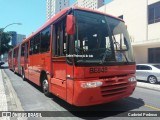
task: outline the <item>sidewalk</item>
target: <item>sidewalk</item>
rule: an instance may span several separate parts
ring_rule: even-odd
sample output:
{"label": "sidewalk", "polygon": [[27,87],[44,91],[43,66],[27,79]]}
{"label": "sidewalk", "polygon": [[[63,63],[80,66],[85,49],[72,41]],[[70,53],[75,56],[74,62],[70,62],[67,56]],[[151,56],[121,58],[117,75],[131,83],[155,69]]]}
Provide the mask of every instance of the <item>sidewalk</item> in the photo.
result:
{"label": "sidewalk", "polygon": [[0,102],[0,111],[8,111],[7,100],[5,92],[3,79],[2,72],[1,68],[0,71],[0,99],[1,97]]}
{"label": "sidewalk", "polygon": [[[0,111],[1,111],[0,114],[0,116],[2,116],[3,115],[3,110],[4,111],[24,111],[21,105],[21,103],[13,87],[12,86],[12,85],[8,77],[2,68],[1,70],[0,68]],[[13,119],[23,120],[27,120],[27,118],[19,117],[12,117],[14,118],[8,117],[4,117],[4,116],[2,117],[0,117],[0,119],[1,120],[8,120],[12,119],[15,120]]]}
{"label": "sidewalk", "polygon": [[0,99],[0,111],[24,111],[21,105],[21,103],[11,83],[8,77],[2,68],[1,70],[0,68],[0,98],[2,98],[4,99]]}
{"label": "sidewalk", "polygon": [[137,87],[139,87],[152,90],[160,91],[160,83],[156,84],[152,84],[144,82],[138,81],[137,82]]}

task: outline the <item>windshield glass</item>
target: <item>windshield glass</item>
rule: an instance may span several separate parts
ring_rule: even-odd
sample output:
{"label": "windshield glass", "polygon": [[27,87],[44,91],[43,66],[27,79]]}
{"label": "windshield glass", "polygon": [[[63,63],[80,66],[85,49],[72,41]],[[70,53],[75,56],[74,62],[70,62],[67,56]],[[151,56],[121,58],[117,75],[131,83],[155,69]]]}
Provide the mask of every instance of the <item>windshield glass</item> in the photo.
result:
{"label": "windshield glass", "polygon": [[88,63],[86,62],[93,63],[100,63],[98,64],[113,63],[117,62],[120,63],[125,63],[134,62],[134,60],[130,43],[128,33],[124,24],[125,23],[121,21],[111,17],[95,13],[75,10],[76,22],[76,33],[74,47],[75,45],[75,58],[77,63]]}

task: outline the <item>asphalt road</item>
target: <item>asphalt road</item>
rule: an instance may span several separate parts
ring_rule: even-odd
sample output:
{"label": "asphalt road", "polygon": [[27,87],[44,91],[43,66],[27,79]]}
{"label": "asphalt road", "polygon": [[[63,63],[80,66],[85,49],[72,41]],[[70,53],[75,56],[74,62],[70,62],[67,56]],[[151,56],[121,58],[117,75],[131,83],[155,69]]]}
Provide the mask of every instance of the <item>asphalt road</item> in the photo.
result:
{"label": "asphalt road", "polygon": [[[71,112],[67,112],[73,117],[69,117],[63,118],[66,119],[87,119],[84,117],[78,115],[71,111],[97,111],[97,112],[102,111],[106,111],[104,112],[111,111],[119,111],[114,113],[112,113],[106,117],[106,116],[96,118],[99,119],[119,119],[118,115],[119,117],[121,114],[122,116],[125,111],[160,111],[160,92],[147,89],[139,88],[137,87],[133,94],[129,97],[121,100],[105,104],[88,107],[83,107],[79,108],[69,105],[69,104],[53,95],[50,98],[45,96],[41,91],[39,87],[32,83],[28,81],[23,81],[21,77],[15,74],[11,71],[7,69],[3,69],[9,78],[15,91],[16,91],[18,97],[25,112],[26,111],[69,111]],[[157,120],[157,118],[155,117],[149,118],[135,117],[137,118],[132,117],[129,119],[153,119]],[[121,120],[124,119],[128,119],[128,117],[122,117]],[[59,117],[55,119],[63,119]],[[36,119],[39,120],[39,118]],[[50,119],[52,118],[47,118]]]}

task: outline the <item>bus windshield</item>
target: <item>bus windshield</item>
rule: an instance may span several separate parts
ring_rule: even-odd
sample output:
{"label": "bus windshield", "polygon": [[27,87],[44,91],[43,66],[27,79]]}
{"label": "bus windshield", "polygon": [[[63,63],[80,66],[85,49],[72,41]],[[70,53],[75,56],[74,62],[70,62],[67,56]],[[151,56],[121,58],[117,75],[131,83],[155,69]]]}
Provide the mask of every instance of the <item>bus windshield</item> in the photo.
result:
{"label": "bus windshield", "polygon": [[125,63],[129,64],[134,62],[134,60],[131,45],[129,38],[129,36],[125,26],[124,22],[115,18],[109,17],[110,16],[95,13],[77,10],[75,11],[76,23],[76,32],[74,46],[75,55],[76,63],[90,63],[107,64],[111,63],[115,64],[116,63],[120,63],[124,64]]}

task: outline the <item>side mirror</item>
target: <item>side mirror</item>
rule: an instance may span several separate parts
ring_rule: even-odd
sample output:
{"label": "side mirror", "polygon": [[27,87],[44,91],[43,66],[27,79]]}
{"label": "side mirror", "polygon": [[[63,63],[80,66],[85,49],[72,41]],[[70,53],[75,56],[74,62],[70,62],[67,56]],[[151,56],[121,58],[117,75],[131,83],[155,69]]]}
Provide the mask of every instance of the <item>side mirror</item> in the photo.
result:
{"label": "side mirror", "polygon": [[67,34],[71,35],[75,34],[75,17],[72,15],[67,15],[66,26],[66,30]]}

